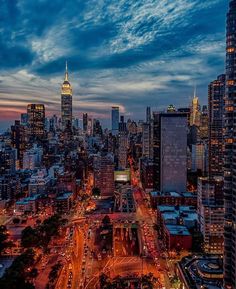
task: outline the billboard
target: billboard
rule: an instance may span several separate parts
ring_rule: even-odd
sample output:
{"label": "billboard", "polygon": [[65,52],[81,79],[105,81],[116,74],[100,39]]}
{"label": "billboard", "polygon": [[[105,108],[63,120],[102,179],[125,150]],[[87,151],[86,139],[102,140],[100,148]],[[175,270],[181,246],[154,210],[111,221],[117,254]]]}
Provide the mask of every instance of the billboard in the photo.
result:
{"label": "billboard", "polygon": [[122,182],[127,183],[125,182],[130,182],[130,169],[126,169],[128,170],[119,170],[114,172],[114,178],[115,182]]}

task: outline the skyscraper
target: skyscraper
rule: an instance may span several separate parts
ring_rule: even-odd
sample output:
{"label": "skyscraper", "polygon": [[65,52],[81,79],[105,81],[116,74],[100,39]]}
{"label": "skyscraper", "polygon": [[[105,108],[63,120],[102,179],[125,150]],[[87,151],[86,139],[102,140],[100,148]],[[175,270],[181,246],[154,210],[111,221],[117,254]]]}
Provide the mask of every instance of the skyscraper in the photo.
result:
{"label": "skyscraper", "polygon": [[235,184],[236,180],[236,157],[235,159],[236,143],[235,127],[236,119],[236,110],[235,106],[236,98],[236,0],[230,0],[229,9],[227,16],[226,55],[226,81],[225,104],[225,118],[224,139],[225,143],[224,164],[224,195],[225,217],[224,242],[224,288],[236,288],[236,196],[236,188]]}
{"label": "skyscraper", "polygon": [[201,114],[200,109],[199,100],[196,94],[196,90],[195,88],[194,94],[194,98],[192,100],[191,110],[190,119],[190,125],[192,126],[194,125],[198,127],[200,126]]}
{"label": "skyscraper", "polygon": [[123,116],[121,116],[121,120],[119,124],[119,144],[118,142],[119,147],[118,152],[118,165],[120,169],[126,169],[127,165],[127,157],[128,143],[128,139],[126,123]]}
{"label": "skyscraper", "polygon": [[142,156],[144,157],[148,157],[148,158],[150,157],[151,143],[151,137],[150,133],[151,133],[150,127],[150,123],[143,123],[142,130]]}
{"label": "skyscraper", "polygon": [[146,109],[146,123],[150,124],[151,120],[151,109],[152,108],[148,107]]}
{"label": "skyscraper", "polygon": [[17,149],[17,159],[19,160],[19,164],[21,168],[22,167],[23,153],[24,152],[26,148],[27,138],[27,131],[26,126],[22,125],[19,120],[16,120],[14,125],[11,126],[11,143],[13,148]]}
{"label": "skyscraper", "polygon": [[45,121],[45,108],[43,104],[29,104],[27,107],[28,123],[29,135],[30,139],[41,138],[42,138],[45,132],[45,127],[44,129]]}
{"label": "skyscraper", "polygon": [[72,88],[70,83],[68,79],[68,71],[67,62],[66,64],[66,68],[64,81],[61,88],[61,111],[62,125],[62,129],[71,128],[72,124]]}
{"label": "skyscraper", "polygon": [[183,113],[174,112],[172,113],[154,113],[153,138],[153,149],[154,171],[154,185],[155,189],[165,192],[172,192],[170,191],[182,192],[186,191],[187,179],[186,180],[187,172],[187,115]]}
{"label": "skyscraper", "polygon": [[112,119],[112,133],[113,135],[117,135],[119,130],[119,107],[112,107],[111,117]]}
{"label": "skyscraper", "polygon": [[83,131],[86,132],[87,132],[88,126],[88,114],[87,113],[83,113]]}
{"label": "skyscraper", "polygon": [[223,177],[223,117],[224,107],[225,85],[225,75],[219,75],[217,79],[210,83],[208,87],[208,96],[209,118],[208,122],[209,138],[209,153],[208,151],[209,159],[209,176],[211,180],[215,177]]}

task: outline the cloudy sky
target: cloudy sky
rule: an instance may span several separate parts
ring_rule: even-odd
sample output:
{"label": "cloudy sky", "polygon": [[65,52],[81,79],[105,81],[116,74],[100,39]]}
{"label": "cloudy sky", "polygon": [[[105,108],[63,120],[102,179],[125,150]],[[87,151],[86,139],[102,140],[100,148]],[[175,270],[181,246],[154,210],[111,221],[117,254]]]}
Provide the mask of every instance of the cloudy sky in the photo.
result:
{"label": "cloudy sky", "polygon": [[89,0],[0,0],[0,127],[5,128],[13,119],[18,119],[21,112],[25,112],[27,103],[36,102],[45,104],[48,116],[54,113],[60,114],[60,86],[64,78],[65,61],[68,61],[71,82],[73,87],[73,95],[74,115],[79,118],[84,111],[108,123],[111,105],[119,105],[122,111],[128,118],[143,119],[145,108],[148,104],[156,110],[161,110],[171,103],[177,106],[188,106],[193,92],[193,87],[197,85],[198,95],[202,104],[207,104],[207,84],[219,74],[224,73],[225,37],[225,18],[228,4],[226,0]]}

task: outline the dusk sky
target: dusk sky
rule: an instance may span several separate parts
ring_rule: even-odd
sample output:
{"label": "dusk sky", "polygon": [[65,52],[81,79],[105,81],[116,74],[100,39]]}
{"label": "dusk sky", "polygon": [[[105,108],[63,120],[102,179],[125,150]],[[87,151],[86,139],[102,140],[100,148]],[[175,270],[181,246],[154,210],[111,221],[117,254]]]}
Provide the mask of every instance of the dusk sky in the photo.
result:
{"label": "dusk sky", "polygon": [[4,128],[25,111],[28,103],[45,103],[47,115],[60,114],[60,87],[64,77],[65,61],[68,60],[69,78],[73,88],[73,115],[80,118],[83,112],[88,112],[93,117],[105,120],[110,118],[110,110],[112,105],[119,105],[126,116],[136,120],[144,118],[145,108],[148,104],[156,110],[161,110],[171,103],[179,107],[188,106],[196,84],[201,104],[207,104],[207,89],[208,83],[224,72],[225,50],[225,25],[228,0],[65,0],[0,0],[0,129]]}

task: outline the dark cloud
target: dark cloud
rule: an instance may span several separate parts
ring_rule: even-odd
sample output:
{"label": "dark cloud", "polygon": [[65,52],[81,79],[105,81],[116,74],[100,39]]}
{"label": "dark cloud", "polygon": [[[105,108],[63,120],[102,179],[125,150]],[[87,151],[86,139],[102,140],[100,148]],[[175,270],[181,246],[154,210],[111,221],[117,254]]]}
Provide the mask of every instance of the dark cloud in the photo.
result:
{"label": "dark cloud", "polygon": [[170,103],[185,105],[192,91],[192,87],[197,84],[200,97],[202,102],[207,103],[207,84],[224,70],[225,19],[227,8],[227,1],[223,0],[204,1],[200,0],[178,0],[174,1],[166,0],[157,1],[153,0],[100,0],[66,0],[37,0],[33,1],[25,0],[0,0],[0,98],[6,106],[6,97],[9,97],[9,108],[25,94],[24,102],[34,100],[35,95],[48,94],[53,100],[43,100],[51,107],[60,100],[59,93],[60,80],[63,76],[65,60],[68,61],[75,93],[82,100],[94,103],[94,107],[87,108],[92,112],[96,112],[96,101],[103,102],[109,104],[117,103],[124,106],[127,112],[139,111],[140,117],[146,104],[160,107]]}

